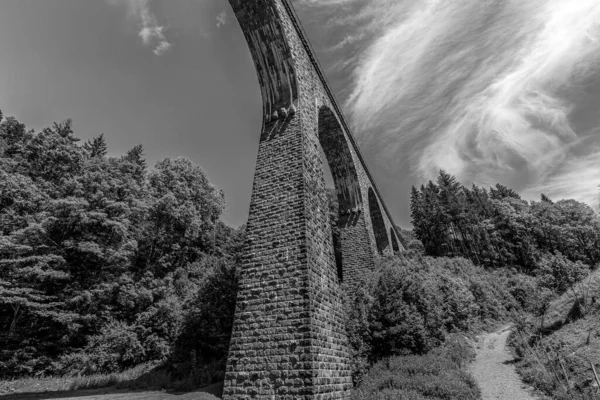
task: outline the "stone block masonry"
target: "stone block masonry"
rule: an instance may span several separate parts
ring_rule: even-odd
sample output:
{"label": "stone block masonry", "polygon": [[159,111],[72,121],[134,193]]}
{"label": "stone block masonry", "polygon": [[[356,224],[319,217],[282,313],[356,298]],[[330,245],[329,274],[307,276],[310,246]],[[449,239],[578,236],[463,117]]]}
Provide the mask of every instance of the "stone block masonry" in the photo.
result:
{"label": "stone block masonry", "polygon": [[[390,253],[397,243],[397,232],[314,56],[289,0],[229,0],[248,43],[256,68],[263,101],[264,122],[260,141],[248,222],[246,250],[240,274],[240,285],[225,380],[224,399],[347,399],[352,386],[347,335],[345,330],[340,283],[342,279],[352,286],[365,271],[373,268],[376,258]],[[325,154],[333,176],[339,203],[342,256],[342,275],[338,274],[335,262],[322,162],[320,155],[321,148]]]}

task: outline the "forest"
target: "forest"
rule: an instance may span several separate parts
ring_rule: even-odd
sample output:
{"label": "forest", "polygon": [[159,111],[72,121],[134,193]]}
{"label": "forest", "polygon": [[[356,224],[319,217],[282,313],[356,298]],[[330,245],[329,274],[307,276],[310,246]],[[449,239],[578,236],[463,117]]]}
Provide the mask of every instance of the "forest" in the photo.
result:
{"label": "forest", "polygon": [[225,207],[224,194],[211,184],[202,169],[187,159],[162,159],[150,170],[144,161],[142,145],[134,147],[121,157],[108,157],[103,134],[83,144],[74,134],[70,119],[36,133],[10,116],[0,122],[0,378],[34,375],[106,373],[125,369],[145,362],[171,360],[180,369],[189,368],[190,350],[195,347],[207,357],[222,359],[228,348],[221,335],[231,329],[230,311],[235,301],[236,270],[243,241],[243,228],[238,230],[226,226],[218,220]]}
{"label": "forest", "polygon": [[[186,158],[165,158],[148,167],[141,144],[116,157],[108,156],[104,135],[83,142],[74,134],[72,121],[65,120],[37,133],[0,112],[0,379],[118,373],[144,364],[166,373],[172,381],[188,380],[193,388],[222,381],[235,307],[238,274],[244,247],[244,226],[234,230],[218,220],[227,206],[222,192],[211,183],[203,170]],[[524,201],[516,191],[499,184],[489,188],[462,185],[455,177],[441,170],[436,180],[411,189],[411,230],[401,230],[405,251],[383,260],[355,291],[345,290],[346,324],[351,346],[355,399],[376,399],[384,389],[391,398],[422,399],[479,399],[480,393],[464,367],[473,356],[464,338],[502,322],[517,321],[530,337],[524,346],[535,346],[545,326],[538,322],[561,296],[569,295],[580,310],[571,320],[597,314],[597,304],[582,299],[573,287],[594,272],[600,260],[600,219],[590,206],[574,200],[555,201],[542,194],[539,201]],[[330,216],[335,246],[339,246],[336,198],[330,189]],[[591,391],[591,380],[582,380],[577,388],[582,395]],[[542,378],[529,374],[533,384]],[[567,363],[569,373],[579,367]],[[547,391],[558,393],[547,381]]]}

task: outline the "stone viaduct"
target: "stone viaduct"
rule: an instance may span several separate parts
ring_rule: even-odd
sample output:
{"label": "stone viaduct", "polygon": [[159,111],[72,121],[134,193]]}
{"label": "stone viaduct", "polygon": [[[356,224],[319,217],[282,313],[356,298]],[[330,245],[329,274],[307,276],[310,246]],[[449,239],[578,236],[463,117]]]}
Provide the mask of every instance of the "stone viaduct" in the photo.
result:
{"label": "stone viaduct", "polygon": [[[386,208],[298,19],[290,0],[229,0],[246,39],[256,68],[263,101],[263,121],[247,229],[247,249],[242,268],[224,389],[224,399],[346,399],[352,384],[348,360],[349,355],[342,305],[341,280],[351,287],[363,273],[373,268],[376,258],[402,249],[395,226]],[[338,198],[342,256],[341,269],[336,266],[329,217],[321,149],[325,155],[330,168]]]}

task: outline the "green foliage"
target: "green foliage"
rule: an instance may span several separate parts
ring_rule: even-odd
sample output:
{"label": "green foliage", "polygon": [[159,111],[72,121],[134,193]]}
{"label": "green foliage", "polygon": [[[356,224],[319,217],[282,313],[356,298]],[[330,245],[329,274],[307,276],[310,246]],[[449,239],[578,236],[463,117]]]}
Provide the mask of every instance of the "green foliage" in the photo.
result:
{"label": "green foliage", "polygon": [[[596,300],[599,294],[600,271],[596,270],[564,291],[562,295],[555,299],[550,298],[538,319],[521,322],[519,333],[512,338],[512,345],[521,359],[517,364],[517,369],[523,380],[555,399],[590,399],[598,397],[595,379],[591,364],[595,365],[596,371],[600,371],[600,317],[600,305]],[[560,271],[570,262],[559,255],[553,261]]]}
{"label": "green foliage", "polygon": [[574,200],[564,200],[553,202],[544,195],[541,202],[525,202],[514,190],[498,184],[488,190],[475,186],[470,189],[459,184],[453,176],[441,171],[436,181],[411,190],[411,215],[416,237],[422,242],[426,255],[470,258],[475,264],[496,268],[510,266],[529,274],[535,274],[541,259],[558,251],[573,262],[580,261],[592,266],[600,261],[600,220],[590,207]]}
{"label": "green foliage", "polygon": [[504,276],[495,272],[488,272],[465,259],[434,258],[408,254],[399,255],[386,261],[364,279],[351,294],[346,294],[345,307],[348,316],[347,327],[351,347],[355,382],[360,382],[370,364],[394,355],[401,356],[411,354],[424,355],[439,347],[450,334],[469,330],[486,324],[505,320],[519,304],[508,291]]}
{"label": "green foliage", "polygon": [[88,157],[93,158],[101,158],[107,156],[107,146],[103,133],[99,136],[94,138],[90,141],[86,141],[83,146],[83,148],[87,153]]}
{"label": "green foliage", "polygon": [[[51,374],[113,374],[141,364],[162,363],[162,374],[178,380],[182,389],[222,381],[233,321],[238,280],[237,268],[243,258],[244,227],[235,230],[218,221],[226,205],[223,193],[211,184],[203,170],[188,159],[163,159],[148,170],[140,144],[119,158],[107,157],[107,145],[103,134],[80,145],[69,119],[35,134],[13,118],[3,119],[0,112],[0,377]],[[400,240],[408,252],[385,261],[344,299],[355,382],[361,382],[362,398],[407,398],[471,399],[479,394],[468,376],[461,369],[469,355],[465,348],[447,340],[454,334],[506,319],[511,313],[525,311],[544,316],[552,296],[566,292],[600,260],[600,221],[587,205],[572,200],[527,202],[507,186],[464,188],[453,176],[441,171],[438,179],[411,191],[411,209],[414,231],[401,231]],[[336,195],[332,190],[327,195],[335,255],[341,279],[341,248]]]}
{"label": "green foliage", "polygon": [[[212,185],[200,167],[185,159],[164,159],[147,171],[141,144],[119,158],[107,157],[107,143],[102,135],[80,145],[69,119],[35,134],[13,118],[0,119],[0,376],[14,377],[22,375],[64,373],[115,373],[143,362],[165,362],[174,356],[177,341],[207,339],[197,348],[220,360],[226,351],[235,301],[235,266],[240,262],[244,238],[243,231],[229,228],[217,220],[226,206],[222,192]],[[192,335],[192,324],[201,325],[204,336]]]}
{"label": "green foliage", "polygon": [[118,321],[111,321],[101,329],[99,334],[90,337],[86,346],[82,351],[77,353],[64,355],[59,362],[60,368],[63,372],[74,375],[80,375],[103,374],[122,371],[140,363],[145,359],[145,350],[138,338],[133,327]]}
{"label": "green foliage", "polygon": [[176,339],[172,366],[174,375],[181,378],[191,376],[199,380],[198,384],[211,384],[223,379],[234,317],[237,291],[237,277],[235,264],[222,259],[213,258],[207,260],[207,273],[199,287],[198,293],[188,305],[189,311],[186,315],[181,334]]}
{"label": "green foliage", "polygon": [[588,275],[590,271],[589,266],[585,265],[581,261],[573,262],[568,259],[559,253],[552,255],[548,254],[540,261],[538,269],[541,280],[540,284],[560,295],[565,292],[578,282]]}
{"label": "green foliage", "polygon": [[[590,343],[589,334],[598,327],[598,314],[586,320],[582,320],[562,332],[558,331],[549,337],[536,340],[530,340],[530,344],[526,346],[522,340],[518,340],[514,344],[522,358],[516,366],[519,374],[524,381],[554,399],[559,400],[585,400],[597,398],[597,385],[591,365],[593,361],[597,370],[599,365],[598,358],[600,349],[597,343]],[[585,337],[588,336],[587,344]],[[565,346],[568,342],[569,346]]]}
{"label": "green foliage", "polygon": [[[492,285],[486,287],[484,282],[471,282],[468,286],[479,307],[479,317],[497,321],[508,312],[514,320],[525,326],[525,319],[531,322],[531,336],[517,347],[517,351],[524,359],[519,368],[524,379],[557,399],[591,398],[592,382],[588,362],[582,364],[578,352],[599,361],[592,339],[596,326],[584,333],[588,339],[565,337],[562,333],[594,313],[596,297],[591,293],[592,282],[590,272],[600,261],[600,217],[588,206],[574,200],[553,201],[542,193],[540,202],[526,202],[511,188],[498,184],[488,190],[475,186],[466,189],[453,177],[441,170],[437,180],[413,189],[411,195],[411,213],[416,237],[421,241],[425,254],[432,256],[464,257],[492,272],[480,273],[474,272],[474,276],[488,276]],[[456,294],[464,291],[457,285],[450,289]],[[548,343],[547,335],[562,337]],[[563,305],[561,312],[555,311],[557,301]],[[450,310],[446,310],[445,315],[458,315]],[[570,375],[570,382],[566,382],[565,374]]]}
{"label": "green foliage", "polygon": [[188,262],[194,262],[202,256],[203,250],[210,246],[214,239],[213,233],[216,222],[225,207],[224,194],[210,183],[201,168],[186,159],[180,158],[173,160],[166,158],[156,164],[154,169],[148,174],[148,189],[153,200],[149,207],[143,239],[139,241],[139,253],[137,263],[146,268],[150,268],[156,276],[163,276],[174,269],[182,267]]}
{"label": "green foliage", "polygon": [[474,355],[469,346],[450,339],[443,347],[426,355],[415,355],[391,357],[376,363],[353,393],[352,398],[358,400],[394,399],[413,400],[433,399],[438,400],[476,400],[481,398],[481,393],[474,380],[463,368]]}

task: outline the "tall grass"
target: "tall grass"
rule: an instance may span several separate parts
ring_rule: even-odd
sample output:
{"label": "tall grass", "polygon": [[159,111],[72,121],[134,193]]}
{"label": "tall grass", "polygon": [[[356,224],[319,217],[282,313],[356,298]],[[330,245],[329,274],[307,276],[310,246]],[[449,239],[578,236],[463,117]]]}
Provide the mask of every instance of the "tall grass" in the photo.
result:
{"label": "tall grass", "polygon": [[14,393],[31,393],[61,391],[68,391],[94,389],[116,386],[120,386],[129,387],[137,384],[141,388],[151,388],[162,389],[167,387],[170,382],[170,380],[167,374],[153,371],[156,367],[156,363],[145,363],[120,373],[106,374],[98,374],[86,376],[39,377],[31,377],[13,380],[0,380],[0,395]]}
{"label": "tall grass", "polygon": [[106,374],[98,374],[86,376],[40,377],[25,378],[13,380],[0,380],[0,396],[8,394],[54,392],[67,392],[81,390],[89,390],[113,387],[117,389],[126,389],[142,391],[171,390],[178,392],[185,392],[196,391],[201,388],[198,399],[215,400],[221,396],[223,387],[222,382],[207,386],[195,376],[182,379],[175,379],[164,369],[155,363],[145,363],[120,373]]}
{"label": "tall grass", "polygon": [[600,368],[600,306],[596,299],[600,294],[600,268],[586,278],[577,283],[548,305],[548,309],[538,320],[520,321],[517,333],[511,340],[511,345],[520,359],[516,366],[523,380],[556,400],[587,400],[600,398],[600,390],[594,369]]}
{"label": "tall grass", "polygon": [[458,335],[452,335],[444,345],[425,355],[396,356],[381,361],[374,365],[366,375],[361,383],[352,393],[352,400],[425,400],[429,399],[444,400],[481,400],[481,392],[474,379],[465,368],[475,357],[474,350],[467,340]]}

